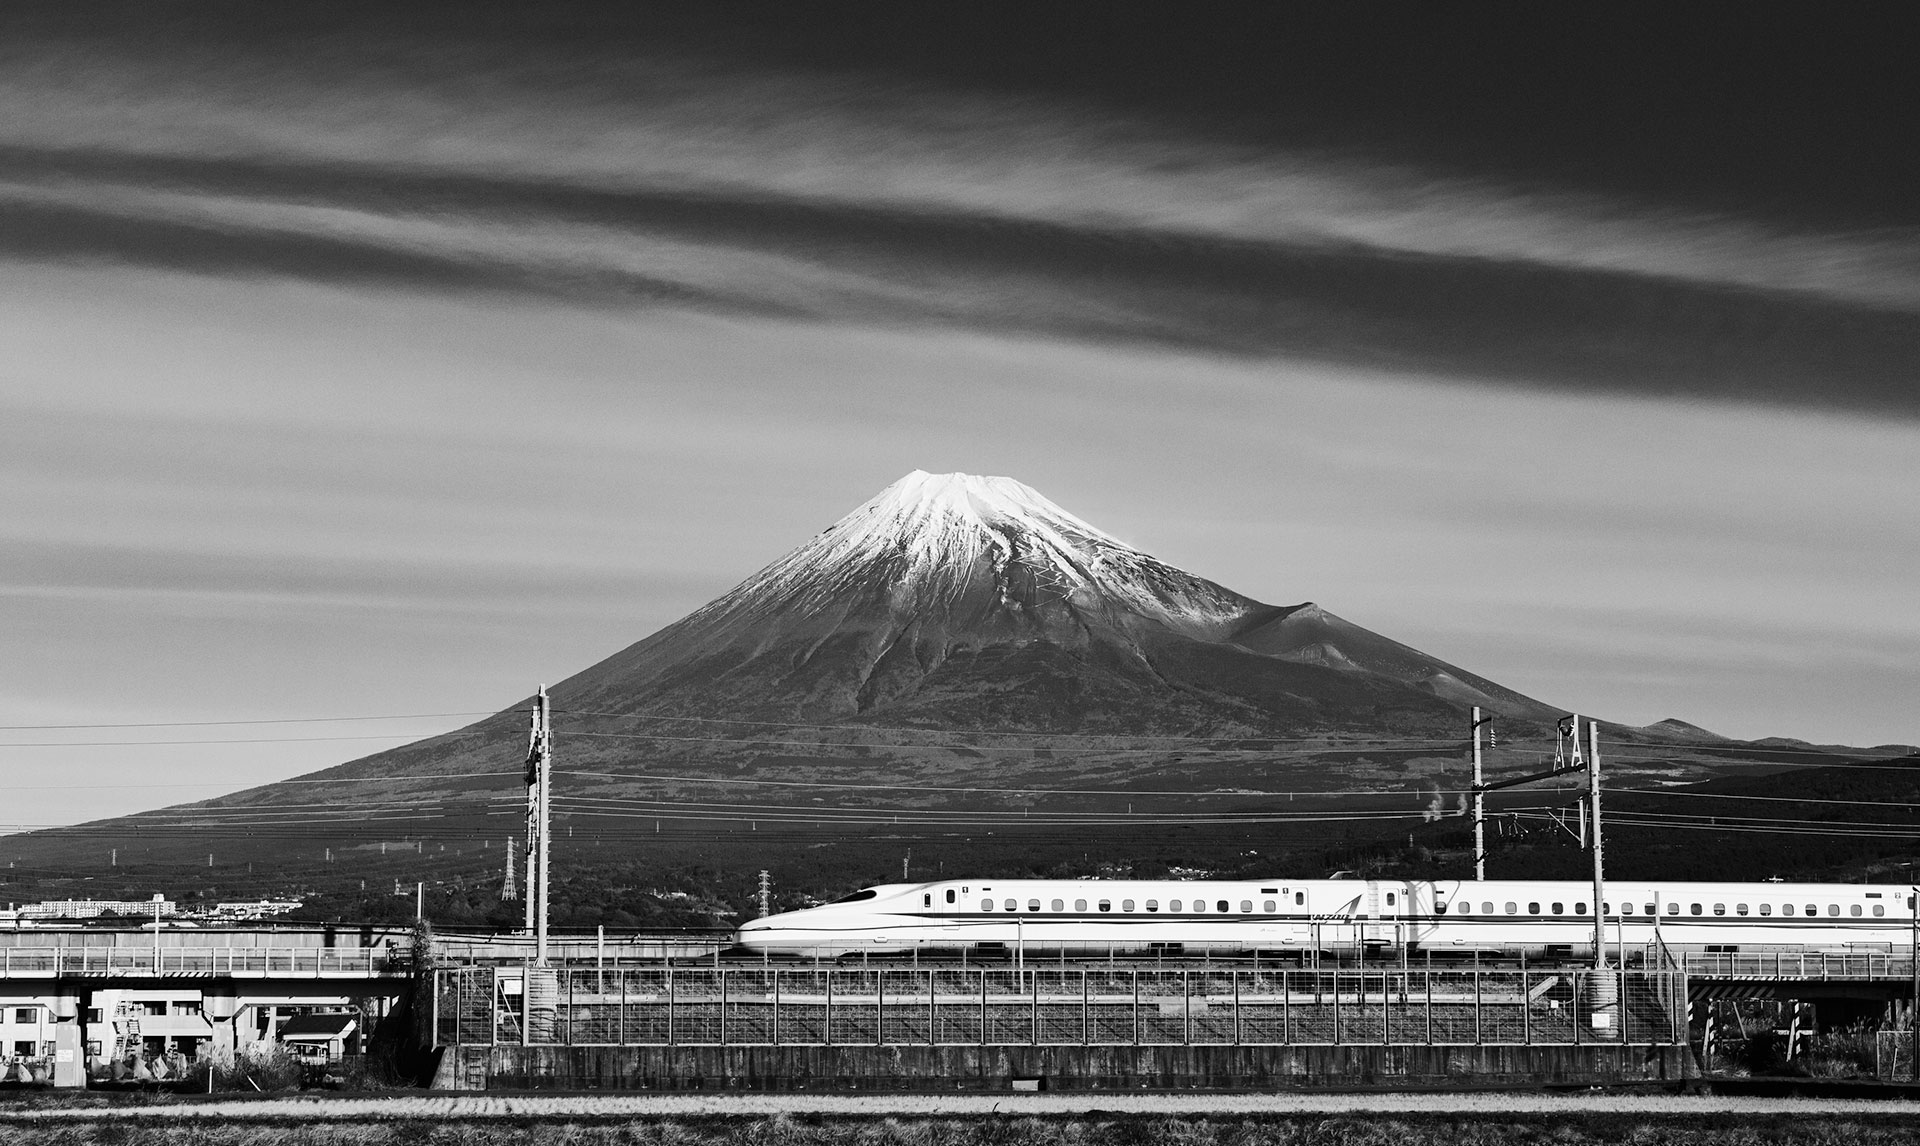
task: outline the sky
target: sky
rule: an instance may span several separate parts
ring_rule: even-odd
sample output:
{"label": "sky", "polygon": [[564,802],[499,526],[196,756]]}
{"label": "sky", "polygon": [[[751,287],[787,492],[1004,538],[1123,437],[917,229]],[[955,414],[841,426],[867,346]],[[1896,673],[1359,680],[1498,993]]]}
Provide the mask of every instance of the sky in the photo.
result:
{"label": "sky", "polygon": [[1,830],[123,813],[280,779],[460,725],[612,653],[713,598],[913,469],[1008,475],[1150,553],[1265,602],[1312,602],[1550,704],[1633,725],[1678,716],[1724,734],[1864,745],[1920,742],[1920,385],[1920,150],[1913,146],[1915,10],[1889,4],[1759,11],[1732,5],[1178,5],[1157,14],[1034,4],[908,5],[21,3],[0,9],[0,753],[11,782]]}

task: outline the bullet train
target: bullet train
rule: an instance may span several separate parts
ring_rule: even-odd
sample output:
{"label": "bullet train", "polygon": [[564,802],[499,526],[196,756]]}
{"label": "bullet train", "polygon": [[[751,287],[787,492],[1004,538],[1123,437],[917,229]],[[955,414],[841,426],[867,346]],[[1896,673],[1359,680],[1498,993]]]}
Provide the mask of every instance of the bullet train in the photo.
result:
{"label": "bullet train", "polygon": [[[1175,951],[1185,949],[1335,953],[1374,950],[1491,951],[1573,955],[1593,952],[1592,882],[1329,879],[1314,880],[1170,881],[987,879],[877,885],[823,905],[748,921],[737,930],[737,944],[749,952],[814,957],[928,951]],[[1604,906],[1606,944],[1629,949],[1658,943],[1675,952],[1884,951],[1909,949],[1915,935],[1914,889],[1900,885],[1608,881]]]}

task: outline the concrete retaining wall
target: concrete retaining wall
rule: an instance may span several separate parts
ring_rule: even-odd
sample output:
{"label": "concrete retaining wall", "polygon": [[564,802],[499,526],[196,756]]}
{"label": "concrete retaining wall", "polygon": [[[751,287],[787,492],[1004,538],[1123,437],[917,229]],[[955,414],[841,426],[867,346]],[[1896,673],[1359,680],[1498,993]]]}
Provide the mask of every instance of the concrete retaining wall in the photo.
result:
{"label": "concrete retaining wall", "polygon": [[1013,1046],[741,1046],[447,1047],[432,1084],[437,1089],[991,1090],[1030,1089],[1252,1089],[1445,1082],[1591,1084],[1695,1078],[1698,1074],[1687,1048],[1671,1046]]}

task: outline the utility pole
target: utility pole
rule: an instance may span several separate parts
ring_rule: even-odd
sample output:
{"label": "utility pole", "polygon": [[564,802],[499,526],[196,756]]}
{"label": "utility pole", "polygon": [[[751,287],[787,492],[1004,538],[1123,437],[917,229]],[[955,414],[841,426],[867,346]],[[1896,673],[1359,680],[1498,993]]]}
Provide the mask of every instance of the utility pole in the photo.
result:
{"label": "utility pole", "polygon": [[1474,840],[1474,877],[1476,881],[1484,881],[1486,851],[1484,834],[1485,820],[1484,794],[1482,787],[1484,782],[1481,731],[1483,726],[1491,723],[1492,719],[1490,715],[1483,717],[1481,709],[1476,705],[1472,710],[1472,765]]}
{"label": "utility pole", "polygon": [[771,914],[770,905],[771,883],[770,871],[762,869],[759,873],[758,898],[758,917],[765,918]]}
{"label": "utility pole", "polygon": [[514,854],[514,840],[508,839],[506,850],[506,863],[505,878],[500,897],[503,902],[510,902],[518,899],[518,892],[515,879]]}
{"label": "utility pole", "polygon": [[416,886],[416,920],[424,920],[424,881],[417,881]]}
{"label": "utility pole", "polygon": [[[1605,898],[1601,797],[1601,772],[1597,741],[1597,722],[1588,720],[1586,761],[1589,784],[1589,803],[1591,811],[1591,848],[1593,868],[1595,927],[1595,970],[1603,970],[1607,967],[1604,936],[1604,912]],[[1579,719],[1576,715],[1573,726],[1575,759],[1579,756]]]}
{"label": "utility pole", "polygon": [[536,963],[546,965],[550,877],[551,759],[550,702],[543,683],[539,688],[533,709],[526,779],[528,790],[528,830],[526,928],[534,933],[536,941]]}
{"label": "utility pole", "polygon": [[[1475,781],[1476,829],[1480,823],[1479,803],[1484,793],[1562,776],[1581,770],[1587,771],[1589,788],[1586,802],[1592,815],[1591,846],[1593,856],[1594,895],[1593,912],[1596,969],[1605,968],[1604,939],[1604,878],[1600,796],[1601,783],[1597,745],[1597,722],[1587,721],[1587,748],[1582,747],[1581,718],[1575,713],[1558,724],[1554,765],[1549,771],[1488,783]],[[1477,749],[1478,717],[1476,708],[1476,777],[1479,761]],[[1480,844],[1480,834],[1476,831],[1476,849]]]}

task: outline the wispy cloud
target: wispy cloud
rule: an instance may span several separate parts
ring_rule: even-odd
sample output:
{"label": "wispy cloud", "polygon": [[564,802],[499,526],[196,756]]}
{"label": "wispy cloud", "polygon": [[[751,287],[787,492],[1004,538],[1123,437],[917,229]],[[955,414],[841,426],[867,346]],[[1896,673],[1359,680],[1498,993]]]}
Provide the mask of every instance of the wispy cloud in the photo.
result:
{"label": "wispy cloud", "polygon": [[604,306],[671,306],[861,323],[930,323],[1098,341],[1139,341],[1221,352],[1399,365],[1433,373],[1518,383],[1915,412],[1904,365],[1920,357],[1920,228],[1738,217],[1591,190],[1533,186],[1431,170],[1396,154],[1276,148],[1193,134],[1164,117],[1055,93],[1002,92],[680,53],[669,43],[628,43],[561,62],[548,46],[456,38],[445,44],[401,36],[382,44],[335,36],[315,55],[274,40],[213,44],[111,40],[84,54],[60,37],[15,42],[0,93],[16,112],[0,130],[0,255],[21,260],[119,261],[220,275],[281,276],[432,292],[506,291]]}
{"label": "wispy cloud", "polygon": [[1486,380],[1920,413],[1904,367],[1920,357],[1920,312],[1810,291],[1777,290],[1541,259],[1428,253],[1378,244],[1237,237],[1117,220],[1097,223],[766,193],[641,189],[384,166],[169,157],[14,148],[0,156],[0,251],[16,258],[119,261],[221,275],[276,276],[422,290],[527,293],[597,305],[667,305],[860,323],[918,322],[1106,341],[1158,343],[1208,351],[1392,364]]}

